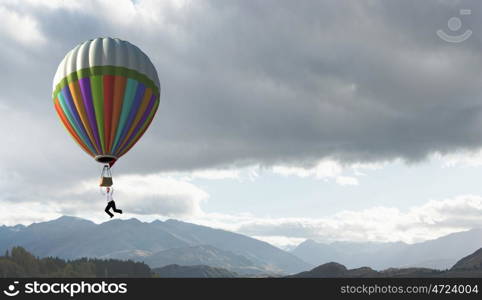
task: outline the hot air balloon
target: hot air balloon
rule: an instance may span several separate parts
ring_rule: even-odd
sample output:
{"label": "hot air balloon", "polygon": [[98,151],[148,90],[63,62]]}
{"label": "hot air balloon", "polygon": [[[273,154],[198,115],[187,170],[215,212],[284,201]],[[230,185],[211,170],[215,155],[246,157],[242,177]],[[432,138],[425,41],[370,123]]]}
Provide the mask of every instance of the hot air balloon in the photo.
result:
{"label": "hot air balloon", "polygon": [[52,95],[55,109],[62,123],[71,136],[83,150],[98,162],[104,164],[101,186],[112,186],[110,167],[137,143],[149,126],[153,119],[159,105],[160,85],[156,69],[145,53],[131,43],[115,38],[97,38],[82,43],[69,51],[59,65],[53,81],[53,91]]}

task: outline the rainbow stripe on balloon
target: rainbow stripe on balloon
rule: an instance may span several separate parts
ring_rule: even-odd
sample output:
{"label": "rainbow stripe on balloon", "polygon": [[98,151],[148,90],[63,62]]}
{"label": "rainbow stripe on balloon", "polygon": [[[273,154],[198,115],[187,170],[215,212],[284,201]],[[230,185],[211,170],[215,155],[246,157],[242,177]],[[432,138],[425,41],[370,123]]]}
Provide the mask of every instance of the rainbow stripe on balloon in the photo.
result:
{"label": "rainbow stripe on balloon", "polygon": [[118,66],[96,66],[79,70],[70,74],[61,80],[56,86],[53,93],[54,106],[63,124],[74,139],[89,155],[95,158],[104,158],[99,162],[111,162],[108,158],[115,161],[131,149],[142,136],[152,121],[159,105],[159,88],[146,76],[134,70]]}

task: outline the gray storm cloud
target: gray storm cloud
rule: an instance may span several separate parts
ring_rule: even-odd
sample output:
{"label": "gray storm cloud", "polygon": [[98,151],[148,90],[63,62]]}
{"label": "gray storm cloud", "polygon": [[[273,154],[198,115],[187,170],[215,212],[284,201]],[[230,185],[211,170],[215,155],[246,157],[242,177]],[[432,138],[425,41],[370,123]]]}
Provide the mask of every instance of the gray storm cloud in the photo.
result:
{"label": "gray storm cloud", "polygon": [[0,4],[0,12],[10,27],[19,29],[13,34],[0,30],[0,54],[2,94],[0,100],[12,112],[31,115],[11,124],[14,114],[0,120],[0,125],[15,137],[4,150],[0,162],[4,171],[13,170],[21,174],[55,185],[50,179],[58,172],[58,164],[74,166],[65,175],[65,181],[86,177],[94,166],[69,137],[56,119],[50,98],[51,78],[64,54],[80,42],[98,36],[113,36],[131,41],[145,51],[156,65],[163,88],[158,115],[142,141],[116,166],[119,172],[135,173],[247,165],[301,164],[309,165],[323,158],[330,158],[345,162],[385,161],[400,158],[409,161],[418,161],[435,152],[448,153],[461,149],[477,149],[482,145],[481,92],[482,67],[480,17],[466,16],[463,29],[471,28],[475,34],[463,44],[449,44],[436,37],[435,30],[447,28],[447,20],[463,7],[478,12],[482,4],[476,1],[365,1],[361,2],[347,1],[193,1],[179,7],[149,1],[123,2],[115,9],[100,1],[88,1],[83,5],[59,2],[58,6],[26,1],[20,3],[7,1]]}

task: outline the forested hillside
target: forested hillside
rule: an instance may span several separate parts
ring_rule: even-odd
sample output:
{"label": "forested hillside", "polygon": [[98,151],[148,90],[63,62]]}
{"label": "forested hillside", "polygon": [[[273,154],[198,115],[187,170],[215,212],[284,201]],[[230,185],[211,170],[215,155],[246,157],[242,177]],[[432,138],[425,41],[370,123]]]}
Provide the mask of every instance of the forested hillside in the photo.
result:
{"label": "forested hillside", "polygon": [[111,259],[106,260],[100,259],[83,258],[74,260],[65,260],[53,257],[39,258],[34,256],[22,247],[15,247],[10,250],[5,252],[4,256],[0,256],[0,277],[152,277],[151,269],[144,263]]}

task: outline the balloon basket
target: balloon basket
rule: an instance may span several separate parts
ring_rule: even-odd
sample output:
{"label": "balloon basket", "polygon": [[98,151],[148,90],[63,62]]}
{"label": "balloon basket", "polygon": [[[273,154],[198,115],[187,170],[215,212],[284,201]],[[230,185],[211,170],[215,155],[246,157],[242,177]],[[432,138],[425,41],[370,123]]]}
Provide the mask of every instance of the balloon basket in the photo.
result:
{"label": "balloon basket", "polygon": [[113,185],[113,181],[111,171],[109,166],[107,165],[106,164],[103,168],[101,176],[99,186],[102,187],[110,187]]}

